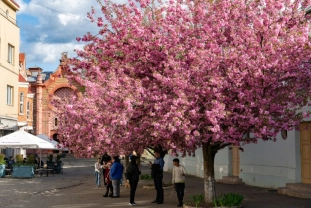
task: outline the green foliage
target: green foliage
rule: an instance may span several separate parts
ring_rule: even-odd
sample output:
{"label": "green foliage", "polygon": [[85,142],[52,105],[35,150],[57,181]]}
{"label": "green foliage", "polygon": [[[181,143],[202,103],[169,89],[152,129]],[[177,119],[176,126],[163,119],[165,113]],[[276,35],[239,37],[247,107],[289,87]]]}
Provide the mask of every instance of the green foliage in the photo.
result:
{"label": "green foliage", "polygon": [[152,180],[153,179],[151,175],[147,174],[142,174],[141,176],[141,180]]}
{"label": "green foliage", "polygon": [[56,157],[56,162],[60,162],[62,157],[61,153],[60,155],[59,153]]}
{"label": "green foliage", "polygon": [[35,161],[34,155],[27,155],[27,164],[32,165],[36,162]]}
{"label": "green foliage", "polygon": [[23,155],[21,154],[17,154],[16,157],[16,163],[19,164],[23,163]]}
{"label": "green foliage", "polygon": [[48,157],[48,162],[53,162],[53,154],[49,154]]}
{"label": "green foliage", "polygon": [[234,206],[240,206],[244,198],[241,194],[230,193],[228,194],[222,194],[215,198],[213,201],[215,207],[221,206],[225,206],[229,207]]}
{"label": "green foliage", "polygon": [[204,203],[204,194],[197,194],[199,195],[194,195],[190,196],[190,198],[197,208],[200,204]]}
{"label": "green foliage", "polygon": [[6,164],[6,161],[4,160],[5,156],[4,154],[0,154],[0,164],[3,164],[1,165]]}

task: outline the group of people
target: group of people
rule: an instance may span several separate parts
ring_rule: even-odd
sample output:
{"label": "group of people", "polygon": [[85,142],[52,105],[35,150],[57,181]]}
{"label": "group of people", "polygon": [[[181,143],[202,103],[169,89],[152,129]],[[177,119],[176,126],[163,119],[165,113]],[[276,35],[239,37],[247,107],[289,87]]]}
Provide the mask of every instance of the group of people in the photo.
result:
{"label": "group of people", "polygon": [[[120,197],[120,184],[122,184],[122,177],[124,170],[124,166],[121,164],[119,156],[115,156],[111,158],[106,152],[102,158],[98,158],[95,164],[95,175],[97,188],[101,186],[101,174],[103,174],[104,180],[106,187],[106,192],[102,197],[108,197],[116,198]],[[164,204],[163,179],[163,175],[164,161],[159,152],[154,152],[155,159],[153,163],[150,161],[151,174],[153,178],[156,191],[156,199],[152,203],[160,204]],[[186,172],[185,167],[179,164],[179,158],[174,158],[173,163],[174,167],[172,173],[172,184],[176,191],[178,200],[178,207],[183,207],[183,201],[185,185],[185,178]],[[130,186],[130,200],[129,205],[134,206],[138,204],[135,201],[135,194],[140,176],[141,172],[136,162],[137,158],[134,154],[130,158],[130,162],[125,172],[125,177],[128,181]]]}
{"label": "group of people", "polygon": [[120,186],[122,182],[122,176],[124,167],[123,166],[120,162],[120,160],[119,156],[115,156],[112,158],[106,153],[105,153],[102,158],[98,158],[96,163],[95,164],[95,175],[97,188],[101,186],[101,174],[103,174],[104,179],[104,183],[106,186],[106,193],[102,196],[104,197],[108,197],[116,198],[120,197]]}

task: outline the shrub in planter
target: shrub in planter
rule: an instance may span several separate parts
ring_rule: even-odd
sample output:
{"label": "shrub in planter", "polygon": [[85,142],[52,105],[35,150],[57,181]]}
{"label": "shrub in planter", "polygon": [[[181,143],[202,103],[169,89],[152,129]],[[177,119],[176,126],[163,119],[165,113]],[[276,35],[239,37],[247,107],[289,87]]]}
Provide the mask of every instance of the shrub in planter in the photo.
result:
{"label": "shrub in planter", "polygon": [[241,194],[230,193],[228,194],[222,194],[215,198],[213,202],[215,207],[240,207],[244,198]]}
{"label": "shrub in planter", "polygon": [[32,178],[34,175],[34,156],[32,155],[27,156],[27,163],[23,163],[23,155],[16,155],[16,161],[17,163],[13,165],[13,169],[12,176],[14,178]]}
{"label": "shrub in planter", "polygon": [[19,164],[23,163],[23,155],[19,154],[18,154],[14,157],[16,157],[16,163]]}
{"label": "shrub in planter", "polygon": [[35,162],[35,160],[34,155],[27,155],[27,164],[33,165]]}
{"label": "shrub in planter", "polygon": [[32,178],[34,175],[34,165],[26,164],[14,164],[13,167],[12,177],[15,178]]}
{"label": "shrub in planter", "polygon": [[5,171],[6,161],[4,160],[5,156],[4,154],[0,154],[0,175],[1,179],[3,177],[5,177]]}
{"label": "shrub in planter", "polygon": [[51,168],[52,167],[54,167],[55,162],[53,160],[54,156],[53,158],[53,154],[50,154],[48,155],[47,166]]}
{"label": "shrub in planter", "polygon": [[48,162],[53,162],[53,154],[49,154],[48,157],[47,163]]}
{"label": "shrub in planter", "polygon": [[62,158],[61,154],[58,154],[56,157],[56,163],[61,162],[61,158]]}
{"label": "shrub in planter", "polygon": [[141,176],[141,180],[152,180],[153,179],[151,175],[147,174],[142,174]]}

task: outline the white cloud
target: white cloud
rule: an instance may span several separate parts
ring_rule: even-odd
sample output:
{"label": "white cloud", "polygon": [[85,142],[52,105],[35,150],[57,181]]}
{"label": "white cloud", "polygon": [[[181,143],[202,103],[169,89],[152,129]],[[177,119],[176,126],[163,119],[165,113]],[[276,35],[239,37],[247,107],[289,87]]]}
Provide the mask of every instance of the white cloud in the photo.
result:
{"label": "white cloud", "polygon": [[[20,11],[17,12],[21,34],[21,44],[20,51],[26,53],[28,67],[35,65],[39,66],[43,65],[48,66],[47,64],[58,64],[62,52],[68,52],[69,56],[75,56],[74,49],[81,49],[82,45],[76,41],[76,37],[80,37],[89,32],[90,32],[96,35],[99,29],[95,23],[90,23],[87,17],[87,13],[91,11],[91,7],[94,6],[99,11],[99,15],[101,14],[99,5],[96,0],[31,0],[28,4],[21,0],[15,0],[20,6]],[[49,68],[43,70],[53,70]]]}
{"label": "white cloud", "polygon": [[35,57],[39,57],[41,58],[43,63],[53,63],[60,58],[62,52],[68,52],[68,55],[71,56],[75,56],[74,49],[82,49],[83,47],[82,45],[70,43],[62,44],[54,44],[42,43],[38,42],[40,43],[35,43],[33,46],[33,50],[32,55],[34,55],[35,56],[27,57],[30,62],[31,61],[33,61],[29,59],[35,59]]}
{"label": "white cloud", "polygon": [[62,25],[66,26],[69,23],[77,24],[79,21],[80,17],[78,15],[74,16],[70,16],[63,14],[59,14],[58,17]]}

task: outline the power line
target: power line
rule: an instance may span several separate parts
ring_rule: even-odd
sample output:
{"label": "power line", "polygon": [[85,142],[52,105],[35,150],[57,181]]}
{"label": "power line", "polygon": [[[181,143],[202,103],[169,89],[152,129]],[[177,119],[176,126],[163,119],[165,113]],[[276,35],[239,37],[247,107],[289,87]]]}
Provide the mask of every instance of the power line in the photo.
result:
{"label": "power line", "polygon": [[[77,18],[77,16],[76,16],[62,12],[48,7],[44,6],[33,1],[30,1],[33,3],[37,5],[52,11],[58,13],[66,15],[72,17]],[[78,17],[78,19],[90,22],[90,20],[84,18]]]}

